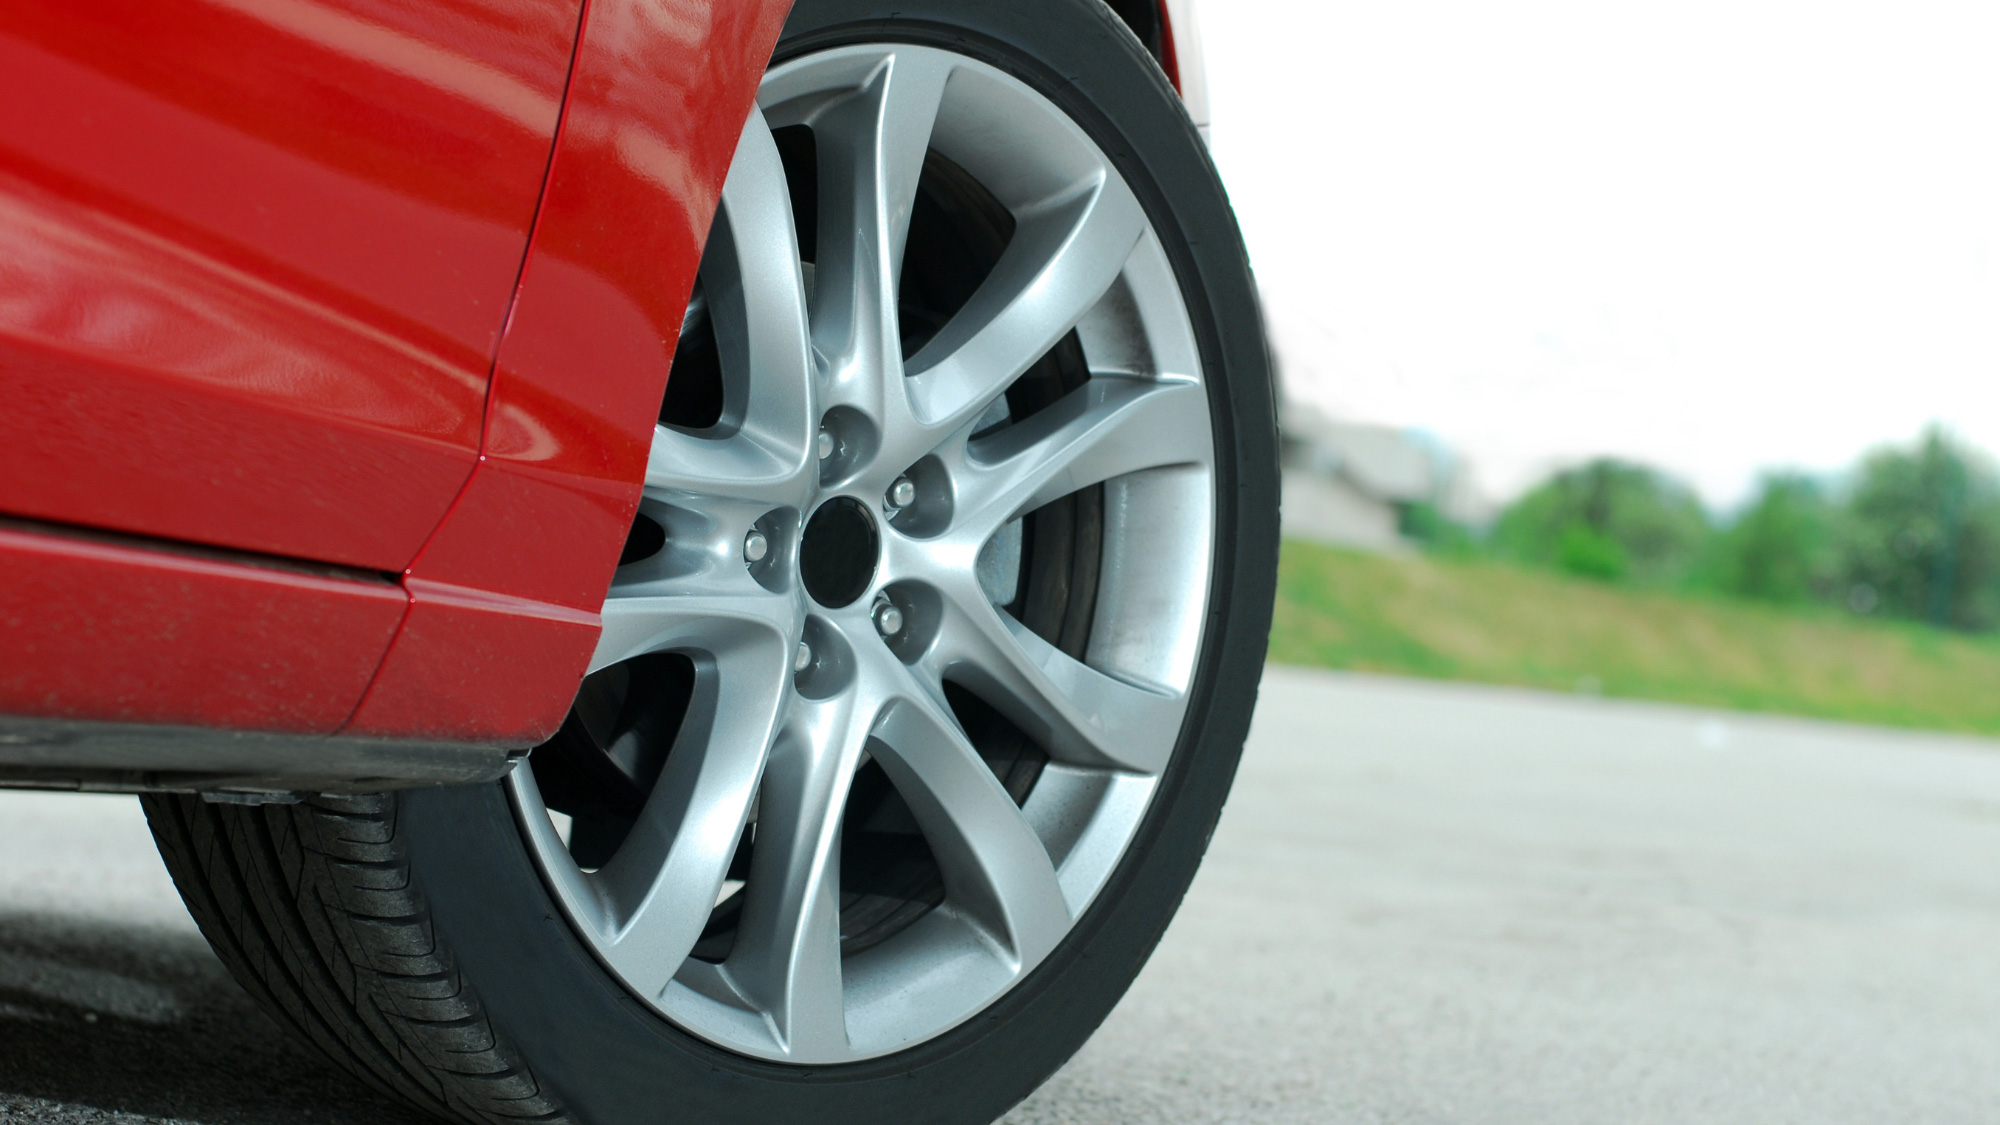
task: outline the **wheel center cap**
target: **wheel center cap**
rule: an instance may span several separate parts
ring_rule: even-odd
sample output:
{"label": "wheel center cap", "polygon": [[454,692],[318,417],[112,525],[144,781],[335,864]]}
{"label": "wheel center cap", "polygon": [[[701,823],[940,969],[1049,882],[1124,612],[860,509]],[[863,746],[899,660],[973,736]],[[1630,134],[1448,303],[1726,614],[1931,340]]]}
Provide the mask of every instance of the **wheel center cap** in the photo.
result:
{"label": "wheel center cap", "polygon": [[838,497],[822,505],[808,520],[800,543],[800,572],[803,583],[814,600],[828,608],[840,608],[852,603],[866,591],[875,571],[881,545],[873,516],[865,506],[850,497]]}

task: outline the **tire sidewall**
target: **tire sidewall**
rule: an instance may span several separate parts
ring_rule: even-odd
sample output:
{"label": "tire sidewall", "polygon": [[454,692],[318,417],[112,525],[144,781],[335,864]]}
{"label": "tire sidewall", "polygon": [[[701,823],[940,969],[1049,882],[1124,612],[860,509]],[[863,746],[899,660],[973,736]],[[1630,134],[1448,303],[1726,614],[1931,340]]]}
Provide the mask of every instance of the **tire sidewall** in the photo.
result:
{"label": "tire sidewall", "polygon": [[503,787],[495,785],[411,792],[401,798],[397,821],[437,937],[498,1028],[546,1085],[589,1125],[661,1120],[961,1123],[990,1121],[1032,1091],[1079,1048],[1122,996],[1163,933],[1201,860],[1236,768],[1261,672],[1276,580],[1277,440],[1269,368],[1253,283],[1231,212],[1203,147],[1167,82],[1122,24],[1096,0],[922,0],[898,3],[892,20],[879,0],[800,0],[786,26],[774,62],[844,43],[901,41],[945,47],[997,67],[1024,81],[1069,113],[1116,163],[1149,214],[1181,284],[1206,373],[1216,437],[1216,543],[1207,619],[1186,724],[1162,783],[1119,866],[1061,946],[1026,979],[968,1022],[912,1049],[883,1058],[831,1067],[797,1067],[740,1057],[679,1030],[632,997],[591,955],[548,893],[523,841]]}

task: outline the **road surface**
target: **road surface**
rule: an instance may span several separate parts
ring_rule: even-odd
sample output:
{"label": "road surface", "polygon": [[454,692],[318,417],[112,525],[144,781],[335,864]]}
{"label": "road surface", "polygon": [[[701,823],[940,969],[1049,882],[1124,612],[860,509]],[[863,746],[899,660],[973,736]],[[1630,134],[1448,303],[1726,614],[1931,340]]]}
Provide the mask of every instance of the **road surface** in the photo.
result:
{"label": "road surface", "polygon": [[[2000,1119],[2000,743],[1491,689],[1274,669],[1240,778],[1203,872],[1145,975],[1093,1042],[1005,1125],[1203,1125],[1207,1123],[1768,1123],[1992,1122]],[[274,1124],[413,1121],[286,1042],[229,982],[179,908],[130,798],[0,794],[0,1121]]]}

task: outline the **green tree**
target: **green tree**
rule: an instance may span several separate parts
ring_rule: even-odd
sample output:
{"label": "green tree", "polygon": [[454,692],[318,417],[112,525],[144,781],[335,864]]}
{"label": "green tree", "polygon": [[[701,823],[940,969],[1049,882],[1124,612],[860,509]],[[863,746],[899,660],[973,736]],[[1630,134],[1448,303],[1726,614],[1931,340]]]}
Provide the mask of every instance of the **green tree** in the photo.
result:
{"label": "green tree", "polygon": [[1453,557],[1468,557],[1477,553],[1478,545],[1473,529],[1446,516],[1435,504],[1424,500],[1400,506],[1398,513],[1398,531],[1403,538],[1428,553]]}
{"label": "green tree", "polygon": [[1934,426],[1911,448],[1886,448],[1865,458],[1838,528],[1839,570],[1857,607],[1878,605],[1885,613],[1960,629],[1981,630],[2000,624],[2000,488],[1990,464]]}
{"label": "green tree", "polygon": [[1831,533],[1832,509],[1821,487],[1808,476],[1780,473],[1766,476],[1753,503],[1726,529],[1717,535],[1701,568],[1701,584],[1734,596],[1780,603],[1800,603],[1830,594],[1837,585]]}
{"label": "green tree", "polygon": [[1670,584],[1687,576],[1711,533],[1707,517],[1697,499],[1686,487],[1650,469],[1607,458],[1558,474],[1522,497],[1502,513],[1492,535],[1497,552],[1524,562],[1608,581],[1627,579],[1646,584]]}

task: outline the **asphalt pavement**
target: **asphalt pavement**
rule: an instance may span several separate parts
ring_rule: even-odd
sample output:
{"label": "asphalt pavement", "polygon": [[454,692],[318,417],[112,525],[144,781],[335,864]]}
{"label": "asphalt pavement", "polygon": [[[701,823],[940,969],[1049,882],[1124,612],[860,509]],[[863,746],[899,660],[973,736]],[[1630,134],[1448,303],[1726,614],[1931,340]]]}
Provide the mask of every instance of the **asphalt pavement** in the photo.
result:
{"label": "asphalt pavement", "polygon": [[[1203,1125],[1207,1123],[1839,1123],[2000,1121],[2000,743],[1658,706],[1280,669],[1268,674],[1249,752],[1208,861],[1154,960],[1094,1041],[1005,1125]],[[0,793],[0,1122],[403,1123],[412,1119],[289,1043],[228,980],[179,906],[131,798]]]}

